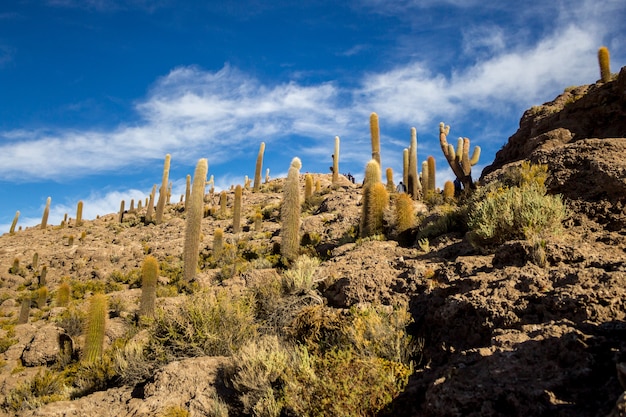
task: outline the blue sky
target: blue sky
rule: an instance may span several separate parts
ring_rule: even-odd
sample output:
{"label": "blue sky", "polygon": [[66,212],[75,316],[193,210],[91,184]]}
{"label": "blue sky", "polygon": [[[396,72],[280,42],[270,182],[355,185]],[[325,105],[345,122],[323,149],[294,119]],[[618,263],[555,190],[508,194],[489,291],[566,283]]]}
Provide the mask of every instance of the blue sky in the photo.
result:
{"label": "blue sky", "polygon": [[437,157],[438,185],[452,176],[438,145],[438,125],[441,120],[451,125],[450,138],[468,137],[483,150],[475,178],[516,130],[524,109],[553,99],[568,86],[594,83],[599,77],[596,54],[599,46],[609,46],[613,73],[626,64],[626,3],[622,0],[519,1],[457,0],[240,1],[108,0],[6,0],[0,6],[0,233],[7,232],[16,210],[21,210],[19,226],[38,225],[47,196],[53,197],[49,224],[59,224],[65,212],[74,217],[78,200],[84,200],[86,218],[118,211],[120,200],[143,199],[160,180],[165,153],[172,154],[170,178],[174,183],[174,197],[184,192],[185,175],[192,174],[198,158],[209,158],[209,171],[220,188],[243,183],[245,174],[252,177],[260,141],[266,142],[264,166],[272,177],[284,176],[294,155],[302,158],[304,172],[328,172],[335,136],[341,137],[340,170],[360,178],[370,155],[369,113],[379,113],[383,169],[391,166],[399,179],[403,148],[408,146],[412,125],[418,129],[418,158]]}

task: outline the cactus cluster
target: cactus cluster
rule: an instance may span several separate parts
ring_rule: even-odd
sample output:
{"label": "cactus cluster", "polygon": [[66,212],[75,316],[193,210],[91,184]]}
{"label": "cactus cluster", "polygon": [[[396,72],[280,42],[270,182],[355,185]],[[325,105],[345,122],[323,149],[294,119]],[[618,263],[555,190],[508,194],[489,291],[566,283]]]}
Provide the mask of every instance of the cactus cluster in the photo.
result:
{"label": "cactus cluster", "polygon": [[471,167],[475,165],[479,159],[481,150],[479,146],[475,146],[471,158],[469,157],[470,140],[467,138],[459,138],[456,151],[453,145],[447,143],[447,136],[451,127],[441,122],[439,126],[440,134],[439,136],[441,148],[452,170],[456,177],[463,185],[464,190],[470,190],[475,188],[471,174]]}

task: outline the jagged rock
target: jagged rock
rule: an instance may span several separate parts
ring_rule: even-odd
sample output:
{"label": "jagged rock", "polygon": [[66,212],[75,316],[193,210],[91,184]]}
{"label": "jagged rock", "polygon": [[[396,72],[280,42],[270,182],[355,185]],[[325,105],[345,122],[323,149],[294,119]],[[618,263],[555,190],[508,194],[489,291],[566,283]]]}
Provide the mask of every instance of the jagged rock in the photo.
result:
{"label": "jagged rock", "polygon": [[72,340],[65,330],[53,324],[47,324],[37,330],[30,341],[26,345],[21,356],[22,365],[29,367],[45,365],[50,365],[56,362],[63,350],[67,350],[72,353],[73,345]]}

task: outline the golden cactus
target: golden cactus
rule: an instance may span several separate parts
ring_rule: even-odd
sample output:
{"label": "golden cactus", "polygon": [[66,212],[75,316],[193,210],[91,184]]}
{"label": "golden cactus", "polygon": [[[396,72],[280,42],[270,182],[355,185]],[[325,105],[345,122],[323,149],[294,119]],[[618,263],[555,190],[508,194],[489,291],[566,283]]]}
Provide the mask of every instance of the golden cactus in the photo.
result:
{"label": "golden cactus", "polygon": [[339,160],[340,144],[340,140],[339,136],[336,136],[334,140],[333,166],[332,171],[332,184],[337,184],[339,177]]}
{"label": "golden cactus", "polygon": [[164,209],[167,201],[168,195],[169,174],[171,159],[171,155],[166,153],[164,164],[161,186],[159,192],[159,196],[156,208],[156,224],[162,223],[163,219]]}
{"label": "golden cactus", "polygon": [[108,306],[107,296],[101,293],[97,293],[92,296],[90,300],[87,317],[85,332],[85,345],[83,353],[83,358],[85,362],[92,363],[100,360],[102,356]]}
{"label": "golden cactus", "polygon": [[233,218],[233,233],[236,234],[241,231],[241,221],[242,199],[242,189],[241,185],[236,185],[234,195]]}
{"label": "golden cactus", "polygon": [[409,149],[408,170],[408,176],[406,185],[408,194],[415,200],[418,200],[420,197],[421,186],[420,181],[418,174],[417,142],[417,133],[415,128],[411,128],[411,137]]}
{"label": "golden cactus", "polygon": [[204,194],[208,169],[208,160],[203,158],[198,161],[194,174],[193,182],[187,214],[184,243],[183,256],[183,277],[186,282],[191,281],[195,276],[198,263],[201,228],[201,222],[204,211]]}
{"label": "golden cactus", "polygon": [[610,56],[608,48],[605,46],[601,46],[598,51],[598,58],[600,70],[601,80],[603,82],[608,82],[611,80],[610,61]]}
{"label": "golden cactus", "polygon": [[395,212],[396,218],[396,224],[397,232],[400,233],[404,231],[413,227],[415,222],[415,217],[414,210],[413,201],[409,195],[405,193],[400,193],[396,198]]}
{"label": "golden cactus", "polygon": [[264,154],[265,148],[265,143],[261,142],[256,162],[254,182],[253,189],[254,192],[258,192],[260,190],[261,182],[261,177],[263,161]]}
{"label": "golden cactus", "polygon": [[157,260],[153,255],[149,255],[144,258],[142,265],[141,274],[142,281],[141,284],[141,297],[139,314],[143,316],[152,316],[154,312],[156,297],[156,292],[159,273],[159,265]]}
{"label": "golden cactus", "polygon": [[300,240],[299,232],[300,226],[300,213],[301,209],[300,196],[299,171],[302,166],[300,159],[296,157],[292,160],[283,189],[283,200],[281,210],[281,255],[288,261],[293,261],[298,257]]}
{"label": "golden cactus", "polygon": [[[372,159],[377,160],[375,161],[380,165],[378,166],[382,166],[381,162],[380,151],[380,138],[379,119],[377,113],[371,113],[370,118],[371,143],[372,149]],[[379,176],[379,182],[381,179]]]}

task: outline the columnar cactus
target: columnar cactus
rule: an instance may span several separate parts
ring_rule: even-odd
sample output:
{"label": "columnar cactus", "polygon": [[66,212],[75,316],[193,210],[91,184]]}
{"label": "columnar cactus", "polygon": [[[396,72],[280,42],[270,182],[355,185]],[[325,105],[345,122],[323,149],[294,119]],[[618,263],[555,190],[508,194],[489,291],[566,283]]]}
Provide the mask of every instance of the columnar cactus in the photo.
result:
{"label": "columnar cactus", "polygon": [[431,193],[435,193],[436,183],[436,168],[435,159],[433,156],[429,156],[427,159],[428,175],[428,181],[427,185],[428,187],[427,191]]}
{"label": "columnar cactus", "polygon": [[444,183],[443,194],[444,199],[446,202],[450,202],[454,200],[455,194],[455,187],[453,182],[449,180]]}
{"label": "columnar cactus", "polygon": [[296,157],[292,160],[283,189],[283,200],[281,208],[281,255],[289,262],[293,261],[298,257],[300,240],[299,232],[300,226],[300,213],[301,209],[300,196],[299,172],[302,166],[301,160]]}
{"label": "columnar cactus", "polygon": [[265,178],[265,182],[266,184],[269,183],[270,179],[270,170],[268,167],[266,170]]}
{"label": "columnar cactus", "polygon": [[396,220],[396,228],[398,233],[402,232],[413,227],[415,222],[415,218],[414,211],[413,201],[409,195],[405,193],[402,193],[397,195],[395,208]]}
{"label": "columnar cactus", "polygon": [[140,308],[139,312],[141,316],[153,316],[156,297],[156,291],[159,273],[159,267],[157,259],[153,255],[149,255],[144,258],[141,271],[142,278],[141,287],[142,291],[141,295]]}
{"label": "columnar cactus", "polygon": [[123,222],[123,218],[125,209],[125,202],[123,199],[120,204],[120,209],[118,215],[118,220],[121,224]]}
{"label": "columnar cactus", "polygon": [[220,216],[226,216],[227,208],[227,195],[226,191],[221,191],[219,200],[220,210]]}
{"label": "columnar cactus", "polygon": [[410,149],[406,148],[403,151],[403,176],[402,180],[405,187],[405,189],[408,185],[409,167],[409,150]]}
{"label": "columnar cactus", "polygon": [[409,151],[408,171],[407,186],[407,192],[414,200],[418,200],[420,198],[421,186],[418,174],[417,142],[417,133],[415,128],[411,128],[411,137]]}
{"label": "columnar cactus", "polygon": [[241,231],[241,224],[242,202],[242,188],[240,184],[235,187],[234,195],[233,218],[233,233],[236,234]]}
{"label": "columnar cactus", "polygon": [[305,188],[304,199],[305,203],[308,203],[313,195],[314,182],[313,177],[311,174],[307,173],[305,176]]}
{"label": "columnar cactus", "polygon": [[605,46],[601,46],[598,51],[598,58],[600,70],[601,80],[603,82],[607,82],[611,80],[610,61],[610,56],[608,48]]}
{"label": "columnar cactus", "polygon": [[194,174],[192,190],[190,196],[190,202],[187,213],[184,243],[183,258],[183,277],[186,282],[190,282],[195,276],[198,263],[201,228],[201,222],[204,211],[204,196],[208,166],[207,159],[202,158],[198,162]]}
{"label": "columnar cactus", "polygon": [[159,196],[156,208],[156,224],[162,223],[163,219],[164,210],[167,200],[168,187],[169,179],[169,174],[171,159],[171,155],[166,153],[164,164],[161,186],[159,190]]}
{"label": "columnar cactus", "polygon": [[386,177],[387,181],[386,185],[388,193],[393,193],[395,190],[395,186],[393,178],[393,169],[389,167],[390,168],[386,168]]}
{"label": "columnar cactus", "polygon": [[430,173],[428,168],[428,164],[427,160],[422,162],[421,181],[422,188],[423,192],[425,198],[426,197],[428,193],[428,189],[429,177]]}
{"label": "columnar cactus", "polygon": [[213,245],[212,249],[214,258],[217,259],[219,258],[223,249],[223,230],[220,228],[216,228],[214,232],[213,239]]}
{"label": "columnar cactus", "polygon": [[381,175],[379,166],[376,160],[372,159],[367,163],[365,173],[362,195],[362,208],[360,224],[360,237],[366,237],[382,232],[383,212],[388,204],[388,194],[385,186],[381,183],[379,179]]}
{"label": "columnar cactus", "polygon": [[49,213],[51,201],[51,197],[48,197],[45,206],[44,211],[42,216],[41,229],[45,230],[47,226],[47,224]]}
{"label": "columnar cactus", "polygon": [[15,229],[20,215],[20,211],[18,210],[15,215],[11,225],[9,233],[12,235],[15,233]]}
{"label": "columnar cactus", "polygon": [[187,211],[190,197],[191,189],[191,175],[188,174],[186,177],[186,187],[184,201],[185,211]]}
{"label": "columnar cactus", "polygon": [[447,136],[449,133],[450,127],[441,122],[439,126],[440,132],[440,146],[452,170],[457,178],[463,185],[465,191],[475,188],[471,175],[471,167],[475,165],[479,159],[481,150],[479,146],[475,146],[471,159],[469,156],[470,140],[467,138],[459,138],[457,146],[457,151],[455,152],[454,146],[447,143]]}
{"label": "columnar cactus", "polygon": [[261,231],[262,227],[262,223],[263,217],[262,213],[257,211],[253,216],[254,226],[255,231],[257,232]]}
{"label": "columnar cactus", "polygon": [[333,166],[332,169],[332,184],[335,185],[338,183],[339,175],[339,160],[340,144],[340,140],[339,136],[336,136],[334,140]]}
{"label": "columnar cactus", "polygon": [[39,309],[43,309],[47,304],[48,298],[48,290],[46,286],[41,286],[41,287],[37,289],[36,293],[37,299],[37,305]]}
{"label": "columnar cactus", "polygon": [[20,313],[18,319],[17,324],[24,324],[28,323],[29,315],[30,315],[31,299],[30,294],[23,298],[21,302]]}
{"label": "columnar cactus", "polygon": [[152,222],[152,220],[154,209],[154,203],[157,185],[155,184],[154,184],[148,201],[146,204],[147,208],[146,206],[145,222],[148,223]]}
{"label": "columnar cactus", "polygon": [[47,276],[47,266],[45,265],[43,265],[40,272],[38,279],[38,284],[41,288],[41,286],[45,286],[47,282],[46,280]]}
{"label": "columnar cactus", "polygon": [[66,307],[69,303],[70,299],[71,289],[68,283],[64,281],[60,284],[56,294],[56,307]]}
{"label": "columnar cactus", "polygon": [[96,293],[90,298],[85,331],[85,345],[83,353],[83,360],[88,363],[96,362],[102,358],[103,347],[106,325],[106,321],[108,306],[107,295],[100,293]]}
{"label": "columnar cactus", "polygon": [[253,191],[256,192],[260,191],[261,181],[262,169],[265,147],[265,143],[261,142],[256,162],[254,182],[253,187]]}
{"label": "columnar cactus", "polygon": [[77,204],[77,211],[75,224],[77,227],[82,225],[83,206],[83,202],[81,199]]}
{"label": "columnar cactus", "polygon": [[[372,147],[372,159],[376,160],[380,167],[382,167],[380,153],[380,138],[379,119],[377,113],[372,113],[370,116],[371,145]],[[379,177],[379,182],[381,179]]]}

